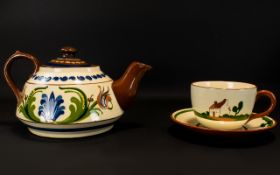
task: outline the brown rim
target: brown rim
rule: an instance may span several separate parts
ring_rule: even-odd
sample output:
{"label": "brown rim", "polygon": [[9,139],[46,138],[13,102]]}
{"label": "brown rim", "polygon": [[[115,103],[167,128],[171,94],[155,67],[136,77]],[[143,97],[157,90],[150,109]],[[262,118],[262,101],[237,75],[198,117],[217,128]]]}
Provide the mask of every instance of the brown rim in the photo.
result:
{"label": "brown rim", "polygon": [[254,130],[234,130],[226,131],[216,130],[208,128],[203,128],[198,126],[194,126],[186,124],[187,123],[179,122],[180,121],[176,120],[175,115],[180,112],[182,112],[185,110],[191,110],[191,108],[188,108],[184,109],[178,110],[172,113],[170,117],[173,122],[190,130],[204,134],[210,135],[214,135],[231,136],[229,135],[236,136],[241,135],[245,133],[247,134],[251,134],[263,132],[270,130],[274,128],[278,125],[278,122],[272,118],[270,117],[274,122],[274,123],[272,126],[260,129]]}
{"label": "brown rim", "polygon": [[[253,84],[245,82],[232,81],[218,80],[211,80],[207,81],[199,81],[193,82],[192,81],[191,86],[199,87],[200,88],[210,89],[214,89],[229,90],[236,90],[251,89],[257,89],[257,86]],[[245,84],[253,86],[254,87],[242,88],[233,88],[235,89],[225,88],[213,87],[209,87],[197,85],[194,83],[202,83],[205,82],[223,82],[240,83]]]}

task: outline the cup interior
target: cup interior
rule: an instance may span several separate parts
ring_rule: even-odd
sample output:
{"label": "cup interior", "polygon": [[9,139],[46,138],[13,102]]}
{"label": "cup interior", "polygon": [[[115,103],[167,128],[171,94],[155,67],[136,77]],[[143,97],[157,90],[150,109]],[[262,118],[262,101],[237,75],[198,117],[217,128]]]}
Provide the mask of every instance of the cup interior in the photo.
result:
{"label": "cup interior", "polygon": [[198,81],[200,82],[195,82],[191,84],[194,86],[195,86],[203,88],[207,88],[224,89],[232,90],[247,89],[256,88],[256,86],[252,84],[243,82],[225,81]]}

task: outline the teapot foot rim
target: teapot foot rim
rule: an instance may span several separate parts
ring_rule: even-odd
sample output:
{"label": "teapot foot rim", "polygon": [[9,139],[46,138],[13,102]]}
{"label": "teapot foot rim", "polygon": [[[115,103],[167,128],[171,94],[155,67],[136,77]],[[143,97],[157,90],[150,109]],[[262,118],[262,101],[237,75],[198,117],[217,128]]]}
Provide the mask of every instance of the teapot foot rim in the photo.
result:
{"label": "teapot foot rim", "polygon": [[63,139],[80,138],[92,136],[104,133],[112,129],[114,125],[115,124],[111,124],[100,128],[96,128],[85,130],[67,131],[62,132],[53,130],[44,130],[36,128],[28,127],[28,130],[33,134],[41,137],[54,138]]}

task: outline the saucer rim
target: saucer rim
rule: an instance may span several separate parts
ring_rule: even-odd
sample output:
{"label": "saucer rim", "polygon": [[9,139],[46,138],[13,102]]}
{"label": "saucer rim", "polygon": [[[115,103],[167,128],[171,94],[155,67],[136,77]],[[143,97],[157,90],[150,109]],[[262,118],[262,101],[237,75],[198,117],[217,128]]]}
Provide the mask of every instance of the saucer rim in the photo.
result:
{"label": "saucer rim", "polygon": [[182,108],[184,109],[176,110],[176,111],[172,113],[170,117],[172,121],[180,125],[181,126],[183,126],[188,129],[192,129],[197,131],[198,130],[208,132],[225,133],[253,133],[265,131],[270,130],[274,128],[278,125],[278,122],[276,120],[269,116],[266,116],[273,120],[274,124],[271,126],[266,127],[264,128],[249,130],[219,130],[203,127],[189,125],[189,124],[181,122],[177,120],[176,121],[175,115],[180,112],[187,110],[190,110],[185,112],[190,112],[194,110],[191,108]]}

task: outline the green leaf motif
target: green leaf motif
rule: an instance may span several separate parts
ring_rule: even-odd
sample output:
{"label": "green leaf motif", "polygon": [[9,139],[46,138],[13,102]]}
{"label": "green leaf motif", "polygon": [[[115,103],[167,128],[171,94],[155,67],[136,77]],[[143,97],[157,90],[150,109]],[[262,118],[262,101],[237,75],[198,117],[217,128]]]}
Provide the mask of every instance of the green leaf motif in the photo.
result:
{"label": "green leaf motif", "polygon": [[[72,97],[70,99],[71,104],[69,105],[69,109],[70,113],[64,120],[54,122],[57,124],[67,124],[71,123],[85,119],[91,115],[91,113],[96,113],[99,117],[99,115],[103,114],[103,112],[98,106],[98,105],[97,101],[92,98],[88,99],[87,98],[86,94],[81,90],[77,88],[71,87],[59,87],[59,89],[63,91],[65,93],[71,93]],[[48,89],[48,86],[44,87],[41,87],[33,89],[30,94],[24,98],[22,102],[19,106],[19,112],[23,114],[23,116],[32,121],[37,122],[41,122],[39,116],[36,116],[34,112],[37,106],[33,103],[35,103],[36,99],[35,95],[38,93],[42,93],[44,89]],[[106,109],[112,110],[112,108],[108,108]]]}
{"label": "green leaf motif", "polygon": [[240,111],[241,111],[243,107],[243,101],[240,101],[238,105],[239,112]]}
{"label": "green leaf motif", "polygon": [[236,106],[235,105],[232,109],[233,112],[236,113],[238,112],[238,107]]}
{"label": "green leaf motif", "polygon": [[90,116],[90,114],[94,112],[98,114],[99,115],[103,114],[103,113],[97,106],[96,108],[97,102],[96,100],[93,104],[91,104],[87,112],[86,112],[84,116],[83,116],[78,120],[82,120]]}
{"label": "green leaf motif", "polygon": [[273,122],[270,118],[266,117],[261,118],[267,123],[262,123],[268,126],[272,126],[273,124]]}
{"label": "green leaf motif", "polygon": [[195,115],[206,119],[213,120],[213,119],[209,117],[209,112],[208,111],[201,113],[200,113],[196,111],[194,111]]}
{"label": "green leaf motif", "polygon": [[35,89],[31,91],[30,95],[28,96],[24,99],[19,107],[19,112],[23,114],[24,117],[28,119],[33,121],[40,122],[39,116],[38,118],[34,113],[35,108],[36,108],[35,104],[33,104],[36,100],[36,99],[35,95],[40,92],[42,92],[43,89],[47,89],[48,86],[44,87],[40,87],[36,88]]}
{"label": "green leaf motif", "polygon": [[70,101],[73,103],[69,106],[70,113],[71,111],[70,115],[64,120],[56,123],[65,124],[71,123],[78,120],[86,113],[88,109],[87,102],[87,98],[84,92],[77,88],[63,87],[59,87],[59,89],[64,90],[65,93],[73,93],[77,94],[78,98],[76,97],[71,97]]}

